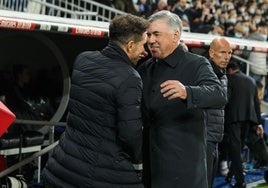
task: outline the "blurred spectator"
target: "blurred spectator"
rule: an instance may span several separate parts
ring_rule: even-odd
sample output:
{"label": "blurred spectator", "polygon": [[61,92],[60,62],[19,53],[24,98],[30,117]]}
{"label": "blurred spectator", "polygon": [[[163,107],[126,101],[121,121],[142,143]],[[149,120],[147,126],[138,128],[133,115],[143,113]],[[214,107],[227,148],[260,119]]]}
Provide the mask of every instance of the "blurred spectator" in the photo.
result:
{"label": "blurred spectator", "polygon": [[244,38],[244,27],[242,23],[240,22],[239,22],[234,25],[229,26],[228,30],[227,28],[227,32],[226,34],[227,36],[236,38],[240,39]]}
{"label": "blurred spectator", "polygon": [[168,5],[166,0],[160,0],[157,5],[157,8],[152,12],[155,13],[162,10],[169,10],[170,8]]}
{"label": "blurred spectator", "polygon": [[264,97],[264,91],[263,93],[264,86],[261,82],[257,81],[256,81],[258,96],[258,100],[260,104],[263,99]]}
{"label": "blurred spectator", "polygon": [[197,0],[192,6],[187,9],[186,13],[189,23],[190,31],[193,32],[197,32],[197,30],[200,26],[202,23],[203,7],[202,1],[201,0]]}
{"label": "blurred spectator", "polygon": [[235,9],[233,9],[228,12],[229,16],[229,18],[228,22],[231,24],[236,24],[237,22],[237,13]]}
{"label": "blurred spectator", "polygon": [[237,8],[237,12],[243,15],[246,13],[247,6],[245,5],[247,4],[242,4],[238,7]]}
{"label": "blurred spectator", "polygon": [[219,16],[217,21],[216,22],[218,21],[219,23],[220,24],[224,26],[225,29],[226,27],[226,25],[228,17],[228,13],[222,10],[221,14]]}
{"label": "blurred spectator", "polygon": [[187,9],[188,9],[187,5],[187,1],[185,0],[178,0],[173,6],[171,10],[174,13],[178,15],[181,19],[183,23],[184,28],[185,27],[188,27],[189,25],[189,20],[187,14]]}
{"label": "blurred spectator", "polygon": [[125,0],[125,10],[126,12],[134,15],[138,15],[138,12],[136,7],[136,3],[133,2],[133,0]]}
{"label": "blurred spectator", "polygon": [[115,8],[122,11],[126,11],[126,7],[125,0],[114,0],[113,4]]}
{"label": "blurred spectator", "polygon": [[149,16],[150,14],[151,16],[152,10],[152,6],[149,1],[150,0],[138,0],[137,5],[137,11],[139,16],[144,16],[145,18]]}
{"label": "blurred spectator", "polygon": [[221,24],[220,19],[220,18],[222,14],[222,10],[220,6],[216,7],[215,8],[213,14],[213,15],[215,19],[215,23],[216,25],[220,25]]}
{"label": "blurred spectator", "polygon": [[179,0],[167,0],[168,7],[169,5],[171,8],[172,9],[177,2]]}
{"label": "blurred spectator", "polygon": [[265,2],[261,3],[259,7],[262,15],[264,20],[265,18],[265,13],[267,16],[268,6],[268,0],[265,4]]}
{"label": "blurred spectator", "polygon": [[[251,65],[250,68],[250,76],[252,76],[255,80],[260,82],[264,85],[266,85],[265,80],[265,78],[267,74],[267,64],[266,66],[267,53],[257,52],[252,51],[249,55],[248,60],[249,61],[255,64],[253,65]],[[267,40],[268,30],[268,26],[266,22],[261,22],[257,27],[257,31],[253,33],[249,36],[249,39],[254,40],[266,42]]]}
{"label": "blurred spectator", "polygon": [[241,22],[243,26],[244,34],[243,32],[244,38],[248,38],[250,34],[253,30],[256,30],[256,25],[252,25],[250,21],[245,21],[245,20]]}
{"label": "blurred spectator", "polygon": [[233,2],[228,0],[223,0],[221,4],[222,10],[225,12],[229,12],[231,10],[235,9]]}
{"label": "blurred spectator", "polygon": [[212,10],[211,9],[206,7],[206,8],[203,9],[203,14],[202,12],[203,18],[202,17],[203,23],[207,24],[214,25],[215,21],[215,19],[216,19],[212,13]]}
{"label": "blurred spectator", "polygon": [[257,25],[262,21],[262,16],[260,12],[261,12],[260,9],[257,9],[257,10],[253,17],[252,21]]}
{"label": "blurred spectator", "polygon": [[203,33],[208,33],[211,29],[212,31],[213,26],[216,22],[215,23],[216,19],[212,13],[212,11],[215,9],[211,8],[211,5],[213,4],[207,3],[205,3],[203,10],[202,17],[202,21],[199,27],[196,31],[196,32]]}
{"label": "blurred spectator", "polygon": [[243,22],[244,20],[243,15],[239,13],[237,13],[237,22]]}
{"label": "blurred spectator", "polygon": [[217,36],[223,36],[224,34],[224,27],[221,25],[214,25],[210,31],[209,30],[209,34],[211,34]]}
{"label": "blurred spectator", "polygon": [[253,16],[255,14],[257,7],[257,3],[253,1],[249,3],[248,8],[247,10],[250,15]]}

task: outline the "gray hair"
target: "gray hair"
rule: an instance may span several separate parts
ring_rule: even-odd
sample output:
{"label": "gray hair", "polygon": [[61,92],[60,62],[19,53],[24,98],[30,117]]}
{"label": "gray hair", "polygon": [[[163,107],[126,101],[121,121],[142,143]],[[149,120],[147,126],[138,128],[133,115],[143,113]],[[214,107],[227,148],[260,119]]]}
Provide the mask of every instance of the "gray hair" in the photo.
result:
{"label": "gray hair", "polygon": [[167,10],[164,10],[157,12],[151,15],[148,19],[149,22],[152,22],[156,20],[163,19],[167,21],[167,25],[174,31],[179,31],[181,35],[183,27],[183,25],[181,20],[179,16],[178,15]]}

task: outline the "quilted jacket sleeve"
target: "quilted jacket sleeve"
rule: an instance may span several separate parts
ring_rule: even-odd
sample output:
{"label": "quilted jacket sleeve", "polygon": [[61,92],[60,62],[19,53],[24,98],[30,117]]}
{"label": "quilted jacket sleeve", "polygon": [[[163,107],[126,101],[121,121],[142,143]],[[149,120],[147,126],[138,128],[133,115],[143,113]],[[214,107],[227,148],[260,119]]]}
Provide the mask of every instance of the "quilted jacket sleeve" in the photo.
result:
{"label": "quilted jacket sleeve", "polygon": [[142,92],[142,83],[141,79],[137,73],[135,76],[131,76],[123,83],[119,89],[118,94],[118,99],[117,103],[118,107],[118,116],[117,114],[118,120],[118,139],[124,150],[130,157],[133,162],[140,162],[142,157],[141,149],[142,147],[142,126],[141,111],[140,107]]}

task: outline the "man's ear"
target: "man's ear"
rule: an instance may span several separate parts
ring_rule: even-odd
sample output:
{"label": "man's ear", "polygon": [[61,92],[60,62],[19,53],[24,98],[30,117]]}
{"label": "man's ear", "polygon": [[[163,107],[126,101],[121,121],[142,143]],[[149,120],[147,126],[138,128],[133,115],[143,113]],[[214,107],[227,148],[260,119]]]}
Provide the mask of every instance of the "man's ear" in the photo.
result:
{"label": "man's ear", "polygon": [[214,50],[211,48],[209,48],[209,57],[212,58],[214,53]]}
{"label": "man's ear", "polygon": [[134,42],[135,41],[131,40],[126,44],[126,49],[128,53],[132,51],[134,47]]}
{"label": "man's ear", "polygon": [[180,40],[180,32],[178,30],[174,32],[173,36],[174,42],[176,42]]}

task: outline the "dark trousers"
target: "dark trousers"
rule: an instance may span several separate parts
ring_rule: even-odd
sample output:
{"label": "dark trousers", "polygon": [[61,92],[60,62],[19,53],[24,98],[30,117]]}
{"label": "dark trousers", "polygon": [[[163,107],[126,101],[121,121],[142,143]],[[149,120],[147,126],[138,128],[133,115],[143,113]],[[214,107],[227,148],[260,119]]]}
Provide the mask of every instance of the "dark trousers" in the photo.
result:
{"label": "dark trousers", "polygon": [[[229,140],[228,142],[229,139],[227,134],[225,130],[224,132],[224,136],[222,141],[218,144],[219,159],[220,163],[222,161],[228,161],[228,144]],[[225,127],[224,129],[226,129]]]}
{"label": "dark trousers", "polygon": [[241,151],[245,144],[245,139],[246,139],[250,123],[251,122],[238,122],[230,124],[226,125],[229,138],[228,148],[230,160],[231,162],[230,170],[228,176],[229,177],[230,177],[234,176],[237,182],[239,183],[243,183],[244,181],[243,167],[242,162]]}
{"label": "dark trousers", "polygon": [[216,175],[218,163],[218,143],[209,141],[207,141],[207,175],[209,188],[213,188],[213,185],[214,179]]}

